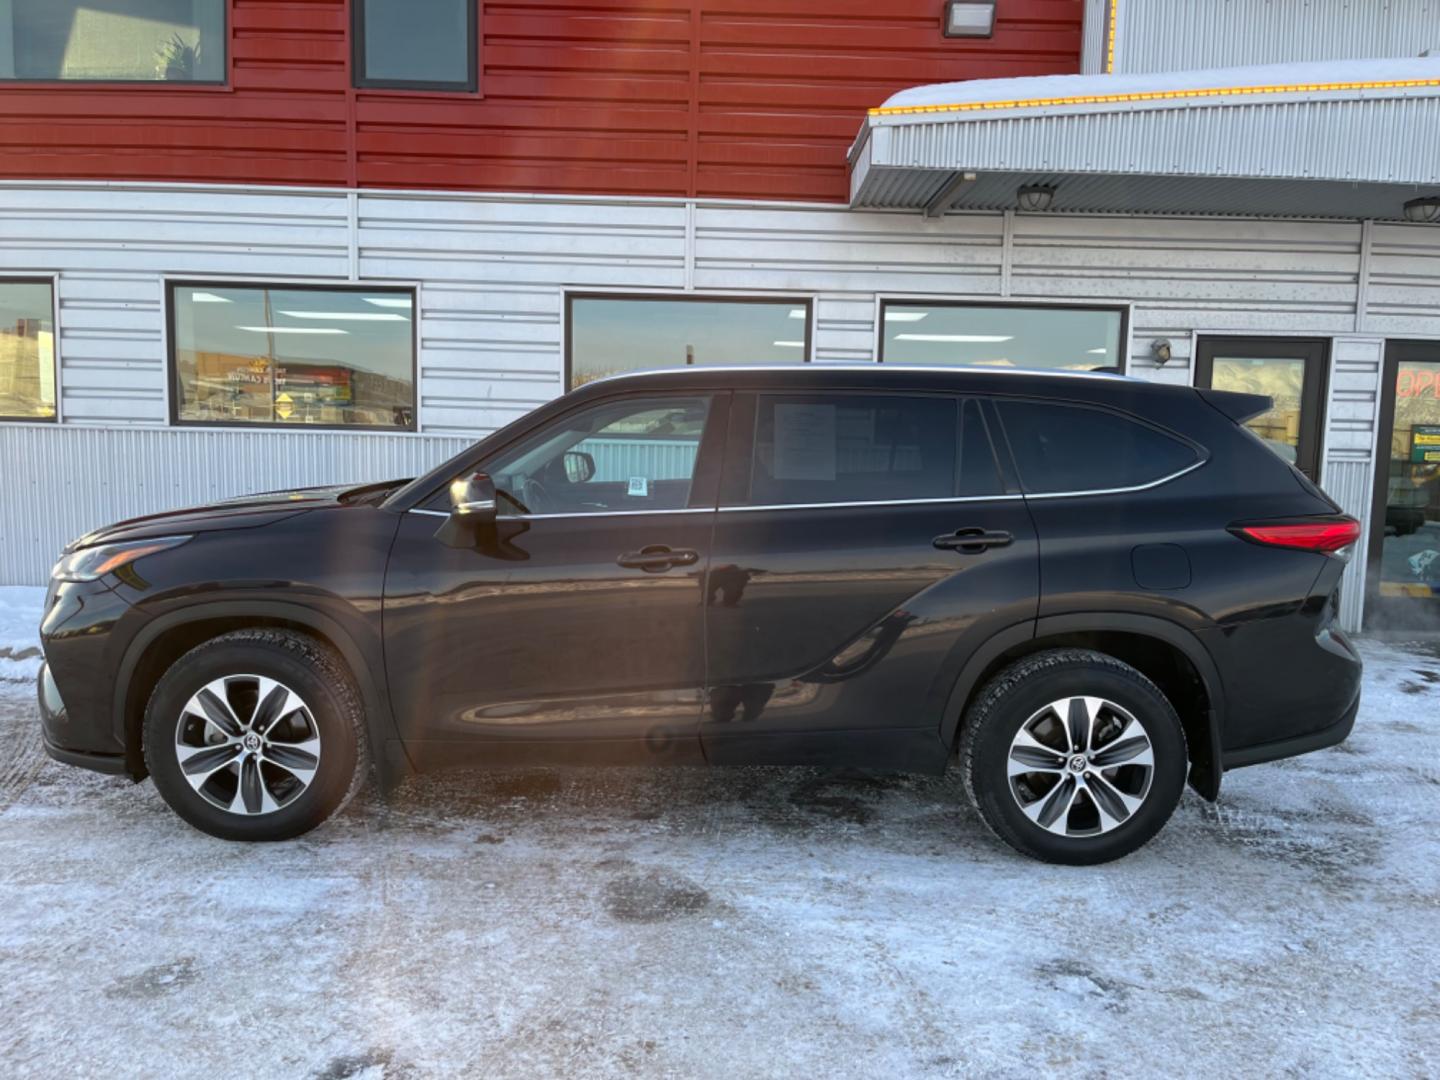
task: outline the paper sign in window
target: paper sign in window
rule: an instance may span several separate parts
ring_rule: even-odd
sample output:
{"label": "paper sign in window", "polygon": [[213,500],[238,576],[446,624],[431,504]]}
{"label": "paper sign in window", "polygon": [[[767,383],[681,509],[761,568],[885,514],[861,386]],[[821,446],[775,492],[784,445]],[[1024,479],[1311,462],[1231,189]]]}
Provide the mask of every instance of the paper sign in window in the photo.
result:
{"label": "paper sign in window", "polygon": [[776,480],[791,480],[834,481],[836,477],[836,407],[832,405],[804,404],[775,404],[774,409],[774,452],[773,475]]}

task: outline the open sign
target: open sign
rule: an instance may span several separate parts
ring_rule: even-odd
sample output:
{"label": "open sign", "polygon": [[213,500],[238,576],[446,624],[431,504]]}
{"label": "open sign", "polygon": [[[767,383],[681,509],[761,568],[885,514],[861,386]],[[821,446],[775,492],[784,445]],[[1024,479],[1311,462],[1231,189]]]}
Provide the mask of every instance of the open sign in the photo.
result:
{"label": "open sign", "polygon": [[1440,372],[1430,367],[1401,367],[1398,372],[1396,392],[1398,398],[1409,398],[1429,395],[1440,399]]}

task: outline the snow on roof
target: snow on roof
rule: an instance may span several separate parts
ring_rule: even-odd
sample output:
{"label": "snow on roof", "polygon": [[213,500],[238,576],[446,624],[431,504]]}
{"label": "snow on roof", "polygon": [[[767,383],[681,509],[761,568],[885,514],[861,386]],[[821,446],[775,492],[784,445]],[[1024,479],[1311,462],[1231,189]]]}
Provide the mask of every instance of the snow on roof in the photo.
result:
{"label": "snow on roof", "polygon": [[1440,90],[1440,56],[1397,59],[1372,59],[1290,63],[1145,74],[1058,75],[954,82],[925,85],[898,92],[886,100],[880,110],[929,109],[993,102],[1021,103],[1104,96],[1232,89],[1250,87],[1306,87],[1314,90],[1363,88],[1336,84],[1408,84],[1430,84]]}

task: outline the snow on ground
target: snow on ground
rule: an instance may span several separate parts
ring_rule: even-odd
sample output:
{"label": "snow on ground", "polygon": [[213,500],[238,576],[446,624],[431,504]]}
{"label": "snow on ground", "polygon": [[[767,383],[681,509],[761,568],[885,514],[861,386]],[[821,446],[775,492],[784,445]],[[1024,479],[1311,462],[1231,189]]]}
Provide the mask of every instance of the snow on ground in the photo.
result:
{"label": "snow on ground", "polygon": [[1354,737],[1341,748],[1230,774],[1217,807],[1188,794],[1166,831],[1134,857],[1101,868],[1065,869],[1027,862],[993,840],[965,805],[957,780],[779,769],[572,770],[454,773],[412,781],[384,803],[370,796],[323,829],[288,845],[230,845],[193,832],[167,811],[151,787],[62,767],[41,756],[30,684],[0,683],[0,1064],[5,1076],[717,1076],[1227,1075],[1406,1076],[1440,1075],[1440,652],[1367,643],[1367,696]]}
{"label": "snow on ground", "polygon": [[0,682],[29,681],[36,677],[41,660],[37,634],[45,590],[34,587],[0,586]]}

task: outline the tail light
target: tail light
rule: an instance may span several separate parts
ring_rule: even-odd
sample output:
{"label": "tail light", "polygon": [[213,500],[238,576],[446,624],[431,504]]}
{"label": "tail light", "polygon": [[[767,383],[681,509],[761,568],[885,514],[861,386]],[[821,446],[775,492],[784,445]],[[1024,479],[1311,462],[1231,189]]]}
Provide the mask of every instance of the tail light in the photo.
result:
{"label": "tail light", "polygon": [[1361,525],[1356,519],[1342,514],[1331,517],[1234,524],[1230,527],[1231,531],[1242,538],[1261,545],[1333,554],[1353,544],[1360,537]]}

